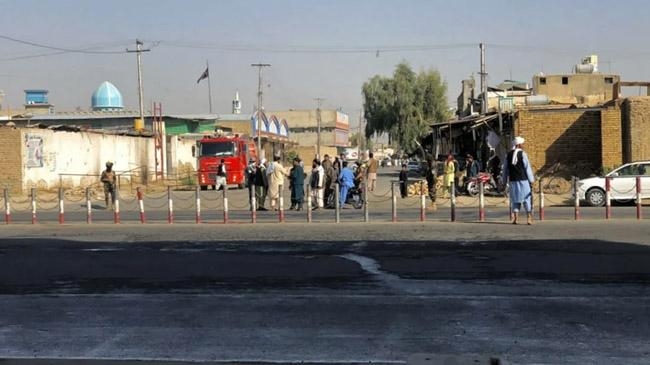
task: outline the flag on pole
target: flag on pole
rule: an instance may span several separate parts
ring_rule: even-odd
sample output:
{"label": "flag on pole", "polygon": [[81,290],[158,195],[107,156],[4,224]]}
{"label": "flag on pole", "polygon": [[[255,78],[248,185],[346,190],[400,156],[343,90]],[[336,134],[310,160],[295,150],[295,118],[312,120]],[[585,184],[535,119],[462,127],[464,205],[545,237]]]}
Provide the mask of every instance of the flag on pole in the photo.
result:
{"label": "flag on pole", "polygon": [[197,85],[201,80],[208,78],[209,76],[209,69],[207,66],[205,70],[198,79],[197,81]]}

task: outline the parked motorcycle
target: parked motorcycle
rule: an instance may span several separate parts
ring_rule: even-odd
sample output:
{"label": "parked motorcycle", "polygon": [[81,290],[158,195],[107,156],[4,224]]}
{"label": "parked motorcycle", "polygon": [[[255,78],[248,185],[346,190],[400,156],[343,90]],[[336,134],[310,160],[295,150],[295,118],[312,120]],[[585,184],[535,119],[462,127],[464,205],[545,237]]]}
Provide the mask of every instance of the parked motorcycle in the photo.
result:
{"label": "parked motorcycle", "polygon": [[501,184],[494,180],[491,174],[486,172],[480,172],[477,176],[470,178],[466,183],[466,189],[467,193],[471,196],[478,196],[480,192],[480,187],[481,181],[484,185],[484,195],[507,195],[510,188],[506,185],[504,188],[500,188]]}

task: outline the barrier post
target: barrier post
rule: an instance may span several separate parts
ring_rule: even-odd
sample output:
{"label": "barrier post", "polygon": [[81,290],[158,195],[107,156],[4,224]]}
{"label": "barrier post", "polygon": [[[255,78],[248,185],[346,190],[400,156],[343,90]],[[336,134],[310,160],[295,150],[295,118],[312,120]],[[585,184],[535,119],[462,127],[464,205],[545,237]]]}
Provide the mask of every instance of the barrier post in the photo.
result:
{"label": "barrier post", "polygon": [[451,200],[450,198],[451,214],[451,221],[454,222],[456,221],[456,204],[455,187],[453,182],[451,182],[450,189],[450,194]]}
{"label": "barrier post", "polygon": [[368,191],[368,186],[367,182],[362,183],[364,187],[363,191],[364,197],[363,196],[364,202],[363,201],[364,206],[364,222],[369,222],[369,210]]}
{"label": "barrier post", "polygon": [[485,220],[485,207],[484,186],[484,182],[480,180],[479,187],[479,222],[484,222]]}
{"label": "barrier post", "polygon": [[284,199],[283,184],[279,185],[279,196],[278,213],[279,222],[282,223],[285,221],[284,208]]}
{"label": "barrier post", "polygon": [[171,224],[172,224],[174,220],[173,213],[173,203],[171,186],[168,186],[167,190],[168,204],[168,223]]}
{"label": "barrier post", "polygon": [[31,188],[31,206],[32,220],[32,224],[36,224],[37,220],[36,207],[36,190],[35,188]]}
{"label": "barrier post", "polygon": [[544,198],[543,183],[542,178],[540,178],[539,181],[539,220],[542,221],[544,220],[545,211],[544,204],[545,196]]}
{"label": "barrier post", "polygon": [[637,175],[636,180],[636,212],[637,220],[643,219],[642,218],[642,210],[641,191],[641,187],[642,189],[641,182],[641,177]]}
{"label": "barrier post", "polygon": [[223,201],[223,222],[224,224],[228,223],[229,218],[228,214],[229,214],[228,200],[227,193],[227,186],[225,183],[223,186],[222,184],[223,193],[222,197]]}
{"label": "barrier post", "polygon": [[58,190],[59,206],[59,224],[63,224],[64,222],[64,194],[62,186],[61,188],[60,186]]}
{"label": "barrier post", "polygon": [[9,195],[8,188],[5,188],[4,191],[5,212],[5,223],[10,225],[11,221],[11,211],[9,199]]}
{"label": "barrier post", "polygon": [[579,221],[580,217],[580,213],[579,198],[577,193],[578,187],[577,189],[578,183],[578,179],[574,176],[573,178],[572,176],[573,193],[575,198],[574,201],[574,219]]}
{"label": "barrier post", "polygon": [[86,187],[85,191],[86,199],[86,220],[87,224],[91,224],[92,222],[92,207],[91,196],[90,187]]}
{"label": "barrier post", "polygon": [[395,182],[391,180],[391,190],[392,210],[392,222],[397,222],[397,209],[396,205],[397,203],[395,191]]}
{"label": "barrier post", "polygon": [[256,223],[257,217],[257,206],[256,191],[254,186],[251,188],[249,187],[251,194],[251,203],[250,201],[251,207],[251,223]]}
{"label": "barrier post", "polygon": [[114,207],[114,221],[115,225],[120,223],[120,218],[119,199],[119,189],[117,185],[116,185],[114,189],[114,200],[115,198]]}
{"label": "barrier post", "polygon": [[138,199],[139,209],[140,220],[143,224],[146,222],[145,215],[143,198],[143,194],[140,187],[136,187],[137,201]]}
{"label": "barrier post", "polygon": [[426,201],[424,191],[424,180],[421,180],[420,183],[420,221],[423,222],[426,220]]}
{"label": "barrier post", "polygon": [[605,200],[606,198],[605,205],[605,218],[607,219],[611,219],[611,177],[607,176],[606,178],[605,176]]}
{"label": "barrier post", "polygon": [[201,207],[200,190],[200,186],[196,186],[195,189],[195,209],[196,207],[195,214],[195,223],[197,224],[201,223]]}
{"label": "barrier post", "polygon": [[340,223],[340,211],[341,207],[339,202],[340,196],[339,184],[337,181],[335,184],[334,201],[335,199],[335,223]]}
{"label": "barrier post", "polygon": [[307,222],[310,223],[312,222],[312,201],[311,184],[307,184]]}

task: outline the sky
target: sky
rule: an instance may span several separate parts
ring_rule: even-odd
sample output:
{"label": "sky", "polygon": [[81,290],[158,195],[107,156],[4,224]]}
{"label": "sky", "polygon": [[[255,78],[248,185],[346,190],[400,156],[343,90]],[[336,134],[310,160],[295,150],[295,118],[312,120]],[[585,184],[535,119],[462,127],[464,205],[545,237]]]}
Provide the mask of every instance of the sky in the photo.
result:
{"label": "sky", "polygon": [[[449,106],[454,106],[461,80],[479,72],[480,62],[479,43],[486,43],[486,63],[489,85],[495,85],[507,78],[529,82],[535,73],[568,73],[585,55],[598,54],[600,71],[618,73],[626,81],[650,81],[650,51],[647,38],[650,2],[639,0],[573,2],[549,0],[493,0],[489,1],[449,0],[230,0],[122,0],[100,1],[76,0],[0,0],[0,88],[5,94],[3,108],[22,108],[25,89],[48,89],[50,102],[58,111],[89,110],[91,94],[104,81],[110,81],[121,91],[127,109],[138,110],[136,55],[124,51],[135,48],[135,40],[139,38],[150,51],[142,54],[145,109],[149,110],[152,102],[161,102],[165,114],[208,113],[208,80],[197,81],[209,62],[213,113],[230,113],[234,92],[239,92],[243,113],[251,113],[257,102],[258,71],[251,63],[272,64],[263,70],[264,107],[268,110],[311,109],[316,107],[315,98],[323,98],[322,108],[339,108],[350,115],[351,125],[355,124],[362,106],[361,85],[374,75],[390,76],[398,63],[405,61],[416,71],[436,69],[447,83]],[[641,91],[631,87],[623,93],[635,96]]]}

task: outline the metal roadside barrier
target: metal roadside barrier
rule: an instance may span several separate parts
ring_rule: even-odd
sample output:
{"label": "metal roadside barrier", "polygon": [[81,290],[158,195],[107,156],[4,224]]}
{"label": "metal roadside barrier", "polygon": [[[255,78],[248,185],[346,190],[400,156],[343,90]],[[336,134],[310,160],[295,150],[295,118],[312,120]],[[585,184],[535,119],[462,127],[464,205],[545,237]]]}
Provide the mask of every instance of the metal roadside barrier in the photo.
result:
{"label": "metal roadside barrier", "polygon": [[[115,188],[113,210],[104,213],[92,204],[94,197],[92,188],[87,187],[80,191],[71,189],[57,188],[55,196],[51,190],[43,192],[36,188],[30,188],[22,198],[11,197],[10,188],[5,188],[0,198],[4,198],[5,224],[22,223],[30,223],[34,225],[54,220],[54,213],[58,213],[59,225],[78,220],[83,221],[84,210],[86,224],[96,223],[100,216],[102,222],[121,223],[125,217],[121,210],[128,212],[128,221],[145,224],[152,219],[151,212],[146,212],[146,208],[154,211],[153,215],[162,218],[166,207],[168,224],[176,223],[175,210],[181,209],[184,222],[191,219],[194,210],[194,221],[198,224],[203,222],[201,199],[216,202],[210,210],[223,211],[223,223],[233,223],[232,219],[246,218],[240,223],[259,223],[261,218],[268,223],[270,217],[276,218],[275,214],[259,214],[257,207],[258,197],[253,194],[246,200],[235,200],[242,202],[241,207],[235,204],[232,213],[230,197],[233,191],[224,189],[221,194],[212,194],[201,197],[202,192],[198,186],[194,188],[194,200],[190,194],[176,193],[171,186],[166,187],[166,200],[164,191],[145,200],[145,188],[137,186],[124,200],[119,189]],[[413,186],[421,188],[406,199],[398,201],[398,182],[393,180],[384,200],[379,201],[382,209],[375,212],[383,221],[398,222],[427,222],[427,198],[424,180],[417,180]],[[490,201],[492,195],[486,191],[485,184],[479,184],[479,195],[472,200],[464,197],[458,198],[453,185],[450,186],[450,196],[444,201],[449,201],[450,212],[449,221],[454,222],[459,219],[459,205],[466,220],[468,210],[478,212],[478,223],[486,221],[493,205],[498,204],[500,211],[499,215],[504,215],[502,204],[506,203],[511,211],[508,196],[504,200]],[[326,219],[321,221],[347,222],[349,217],[356,216],[358,220],[369,221],[370,205],[364,198],[362,218],[360,205],[354,205],[358,213],[344,211],[345,206],[341,204],[341,192],[337,183],[333,192],[333,215],[322,215]],[[309,223],[313,223],[313,212],[314,204],[311,187],[307,185],[306,217],[302,212],[295,214],[285,212],[284,200],[286,192],[281,188],[276,204],[277,222],[282,223],[305,219]],[[636,186],[628,191],[627,196],[636,200],[635,208],[637,221],[643,220],[643,208],[642,199],[644,191],[641,178],[636,178]],[[573,206],[575,221],[584,219],[580,201],[577,197],[577,178],[573,177],[572,182],[573,197],[570,203],[564,205],[565,212]],[[605,181],[605,215],[597,218],[607,220],[612,218],[612,185],[609,177]],[[547,198],[552,203],[551,197],[545,197],[542,178],[540,179],[539,194],[539,221],[547,219],[544,205]],[[597,209],[588,209],[589,216],[592,220]],[[621,209],[629,219],[632,213],[630,209]],[[391,217],[387,218],[388,200],[390,200]],[[177,204],[186,204],[174,207],[174,199],[180,199]],[[367,195],[367,188],[364,184],[362,194]],[[219,202],[223,202],[223,207],[219,207]]]}

